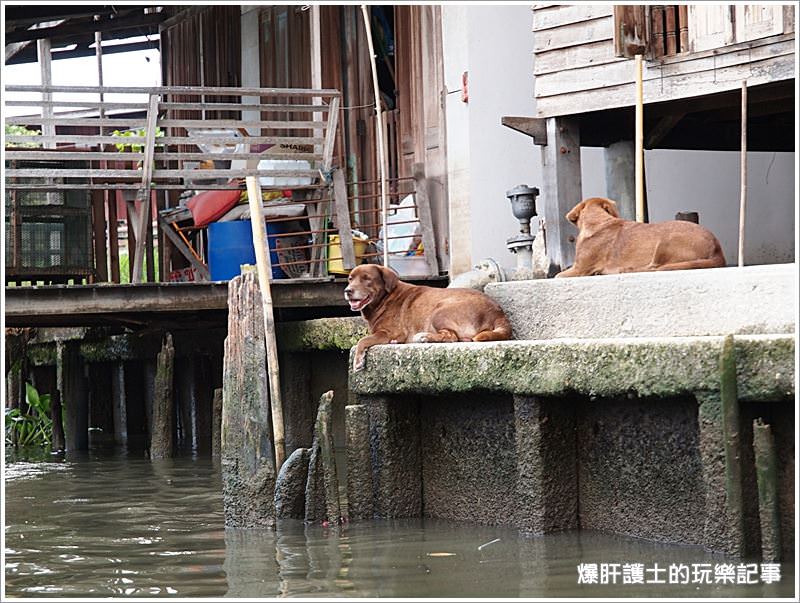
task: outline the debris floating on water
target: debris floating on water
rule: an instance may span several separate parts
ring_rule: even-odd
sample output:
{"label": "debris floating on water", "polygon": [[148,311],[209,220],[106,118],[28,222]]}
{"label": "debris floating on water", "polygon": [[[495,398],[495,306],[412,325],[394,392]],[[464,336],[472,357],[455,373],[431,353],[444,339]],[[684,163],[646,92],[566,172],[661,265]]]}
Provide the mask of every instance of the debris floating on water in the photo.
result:
{"label": "debris floating on water", "polygon": [[477,550],[480,551],[484,548],[488,546],[501,541],[501,539],[499,538],[495,538],[497,539],[492,540],[477,547]]}
{"label": "debris floating on water", "polygon": [[456,554],[451,552],[432,552],[427,554],[427,556],[432,557],[445,557],[456,556]]}

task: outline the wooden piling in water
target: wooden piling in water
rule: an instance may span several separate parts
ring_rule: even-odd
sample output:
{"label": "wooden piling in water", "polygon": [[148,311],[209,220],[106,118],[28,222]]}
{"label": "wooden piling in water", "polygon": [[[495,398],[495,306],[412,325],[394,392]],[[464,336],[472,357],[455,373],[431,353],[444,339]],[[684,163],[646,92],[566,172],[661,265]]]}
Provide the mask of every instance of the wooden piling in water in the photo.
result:
{"label": "wooden piling in water", "polygon": [[53,426],[52,431],[51,448],[52,452],[61,452],[65,450],[65,437],[63,424],[61,398],[60,391],[57,389],[51,393],[51,405],[50,414]]}
{"label": "wooden piling in water", "polygon": [[85,373],[85,365],[79,351],[79,341],[67,341],[57,343],[57,380],[62,402],[65,408],[65,450],[70,451],[87,450],[89,442],[88,435],[88,390]]}
{"label": "wooden piling in water", "polygon": [[761,530],[762,562],[779,562],[781,557],[781,530],[778,495],[777,458],[774,440],[770,425],[766,424],[760,419],[755,419],[753,423],[753,445],[758,488],[759,512]]}
{"label": "wooden piling in water", "polygon": [[251,270],[231,280],[228,285],[228,332],[224,348],[221,442],[221,457],[225,522],[226,527],[256,528],[273,526],[275,518],[274,492],[276,475],[274,465],[266,368],[266,352],[261,297],[255,273]]}
{"label": "wooden piling in water", "polygon": [[173,396],[173,381],[175,352],[171,333],[166,333],[161,350],[157,358],[153,406],[153,419],[150,446],[150,459],[157,459],[170,458],[173,454],[173,434],[174,430],[173,407],[174,403]]}

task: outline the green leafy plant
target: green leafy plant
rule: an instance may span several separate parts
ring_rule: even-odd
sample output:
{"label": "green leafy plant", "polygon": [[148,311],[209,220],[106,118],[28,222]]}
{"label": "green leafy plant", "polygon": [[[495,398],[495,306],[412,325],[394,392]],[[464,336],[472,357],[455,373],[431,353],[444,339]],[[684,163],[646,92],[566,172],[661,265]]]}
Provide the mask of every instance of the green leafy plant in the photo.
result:
{"label": "green leafy plant", "polygon": [[28,446],[48,446],[52,440],[53,423],[50,417],[50,394],[41,394],[30,384],[26,382],[26,400],[28,408],[27,413],[22,413],[19,408],[5,409],[6,433],[6,444],[14,444],[21,447]]}
{"label": "green leafy plant", "polygon": [[[4,130],[6,137],[11,136],[37,136],[41,135],[41,132],[37,130],[31,130],[22,125],[9,124],[5,124]],[[42,143],[36,142],[25,142],[19,143],[7,142],[5,146],[12,147],[20,147],[33,148],[40,147]]]}
{"label": "green leafy plant", "polygon": [[[142,138],[146,137],[146,128],[139,128],[141,129],[123,131],[115,130],[112,132],[112,136],[121,137],[138,137]],[[123,152],[129,149],[133,152],[137,153],[142,152],[144,145],[141,143],[131,143],[122,142],[114,144],[118,151]],[[157,126],[155,137],[164,137],[164,132]]]}

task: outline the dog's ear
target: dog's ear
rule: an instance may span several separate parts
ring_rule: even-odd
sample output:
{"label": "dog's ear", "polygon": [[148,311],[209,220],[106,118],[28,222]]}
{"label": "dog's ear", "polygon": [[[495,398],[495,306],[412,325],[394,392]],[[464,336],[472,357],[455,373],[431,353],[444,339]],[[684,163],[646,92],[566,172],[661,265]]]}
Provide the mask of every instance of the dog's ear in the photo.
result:
{"label": "dog's ear", "polygon": [[565,216],[568,221],[576,225],[580,214],[583,209],[585,205],[585,201],[581,201],[571,210]]}
{"label": "dog's ear", "polygon": [[383,279],[386,292],[389,293],[393,291],[396,287],[399,281],[399,277],[397,273],[393,270],[387,267],[379,266],[381,274]]}
{"label": "dog's ear", "polygon": [[612,216],[619,219],[619,214],[616,203],[612,200],[608,199],[604,199],[601,205],[602,209],[603,209]]}

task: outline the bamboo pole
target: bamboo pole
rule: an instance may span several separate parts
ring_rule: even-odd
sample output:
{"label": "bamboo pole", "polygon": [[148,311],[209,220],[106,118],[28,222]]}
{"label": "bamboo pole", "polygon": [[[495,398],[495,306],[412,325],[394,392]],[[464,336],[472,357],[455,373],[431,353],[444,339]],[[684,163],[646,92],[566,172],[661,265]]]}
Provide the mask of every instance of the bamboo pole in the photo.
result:
{"label": "bamboo pole", "polygon": [[380,174],[381,190],[382,226],[384,235],[383,248],[383,265],[388,267],[388,234],[387,230],[388,218],[387,181],[385,162],[383,114],[380,108],[380,95],[371,26],[367,6],[362,4],[361,7],[369,50],[375,101],[375,113],[377,125],[378,151],[378,158]]}
{"label": "bamboo pole", "polygon": [[278,357],[270,279],[271,263],[266,244],[265,223],[261,199],[262,197],[260,183],[255,176],[247,176],[246,180],[259,284],[261,290],[269,382],[271,415],[273,427],[276,473],[280,470],[285,458],[284,435],[284,425],[281,396]]}
{"label": "bamboo pole", "polygon": [[643,110],[643,72],[642,54],[636,54],[635,60],[636,103],[635,108],[635,176],[636,222],[645,222],[644,189],[644,133]]}
{"label": "bamboo pole", "polygon": [[744,266],[744,247],[747,181],[747,80],[741,82],[741,139],[740,162],[740,197],[739,220],[738,251],[738,267]]}

